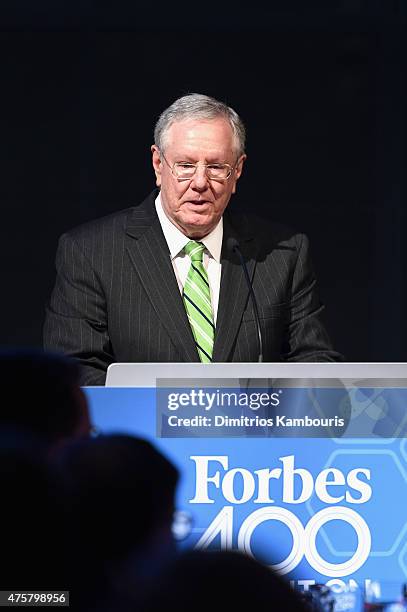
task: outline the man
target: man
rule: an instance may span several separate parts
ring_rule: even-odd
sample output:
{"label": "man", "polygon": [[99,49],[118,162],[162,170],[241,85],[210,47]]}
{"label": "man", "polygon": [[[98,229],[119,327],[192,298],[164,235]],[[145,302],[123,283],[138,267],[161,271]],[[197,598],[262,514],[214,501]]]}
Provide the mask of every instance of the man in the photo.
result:
{"label": "man", "polygon": [[107,367],[111,362],[227,362],[249,362],[258,360],[259,344],[252,304],[240,259],[229,245],[238,244],[245,260],[257,299],[262,333],[264,361],[337,361],[341,356],[333,350],[320,318],[323,308],[318,299],[315,279],[310,262],[306,237],[283,227],[245,215],[232,215],[226,210],[244,166],[245,129],[237,113],[216,99],[192,93],[177,100],[163,112],[156,125],[151,157],[159,191],[154,192],[140,205],[87,224],[61,237],[57,255],[57,280],[47,312],[45,327],[45,346],[77,357],[83,365],[83,385],[103,384]]}

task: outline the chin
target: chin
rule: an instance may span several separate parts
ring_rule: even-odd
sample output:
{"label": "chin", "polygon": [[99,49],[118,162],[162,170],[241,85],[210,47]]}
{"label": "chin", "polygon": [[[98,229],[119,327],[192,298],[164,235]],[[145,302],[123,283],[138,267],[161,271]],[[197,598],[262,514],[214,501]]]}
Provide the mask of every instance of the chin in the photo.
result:
{"label": "chin", "polygon": [[216,222],[209,223],[204,221],[203,219],[200,219],[192,221],[190,219],[187,221],[182,223],[182,227],[184,228],[184,232],[189,236],[196,236],[202,237],[208,234],[216,226]]}
{"label": "chin", "polygon": [[194,239],[200,239],[204,237],[208,234],[210,233],[211,229],[207,229],[206,227],[195,227],[190,226],[186,228],[185,228],[184,232],[186,236],[187,236]]}

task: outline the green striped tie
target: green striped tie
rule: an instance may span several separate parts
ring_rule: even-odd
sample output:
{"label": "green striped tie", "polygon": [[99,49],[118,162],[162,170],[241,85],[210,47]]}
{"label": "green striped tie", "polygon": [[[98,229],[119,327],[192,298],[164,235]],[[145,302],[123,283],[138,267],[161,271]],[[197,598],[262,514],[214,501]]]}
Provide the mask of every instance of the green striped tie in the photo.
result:
{"label": "green striped tie", "polygon": [[212,357],[215,327],[214,327],[208,276],[203,264],[203,252],[205,247],[202,243],[194,241],[189,241],[183,250],[191,258],[191,264],[185,284],[183,292],[183,298],[185,307],[194,337],[201,362],[208,363],[212,362]]}

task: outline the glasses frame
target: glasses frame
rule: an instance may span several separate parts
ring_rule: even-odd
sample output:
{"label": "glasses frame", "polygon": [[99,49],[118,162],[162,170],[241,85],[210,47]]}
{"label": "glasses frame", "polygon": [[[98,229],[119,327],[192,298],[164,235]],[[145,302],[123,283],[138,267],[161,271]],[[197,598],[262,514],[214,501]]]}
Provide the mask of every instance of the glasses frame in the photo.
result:
{"label": "glasses frame", "polygon": [[[162,157],[170,169],[173,176],[175,178],[179,181],[189,181],[193,179],[196,173],[198,166],[200,165],[205,168],[205,175],[208,180],[220,181],[222,182],[228,180],[237,166],[237,161],[234,167],[227,163],[221,164],[206,164],[190,163],[191,168],[193,165],[195,168],[193,175],[190,177],[181,177],[177,175],[175,169],[181,162],[176,162],[171,166],[167,160],[164,154],[160,150],[160,157]],[[228,174],[226,177],[222,178],[217,177],[215,178],[208,175],[208,167],[217,166],[215,165],[228,167]]]}

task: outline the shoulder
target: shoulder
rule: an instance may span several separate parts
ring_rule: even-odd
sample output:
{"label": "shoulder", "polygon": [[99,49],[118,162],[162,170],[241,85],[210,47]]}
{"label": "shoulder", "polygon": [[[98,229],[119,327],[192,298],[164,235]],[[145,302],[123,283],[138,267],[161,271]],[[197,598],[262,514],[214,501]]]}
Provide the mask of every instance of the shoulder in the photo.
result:
{"label": "shoulder", "polygon": [[154,205],[155,195],[153,191],[142,203],[84,223],[67,231],[61,236],[60,241],[65,242],[75,242],[81,244],[86,244],[104,241],[106,242],[113,241],[124,234],[129,227],[137,226],[139,224],[143,225],[150,223],[156,213]]}
{"label": "shoulder", "polygon": [[297,249],[302,247],[308,245],[308,238],[304,233],[293,227],[281,223],[275,222],[265,217],[244,213],[229,213],[228,219],[234,231],[243,237],[254,239],[261,245],[274,248],[289,248],[289,247]]}
{"label": "shoulder", "polygon": [[108,215],[87,222],[73,228],[64,233],[62,238],[74,241],[81,241],[97,237],[101,237],[105,234],[110,234],[124,231],[129,221],[133,214],[136,207],[130,207],[130,208],[112,213]]}

